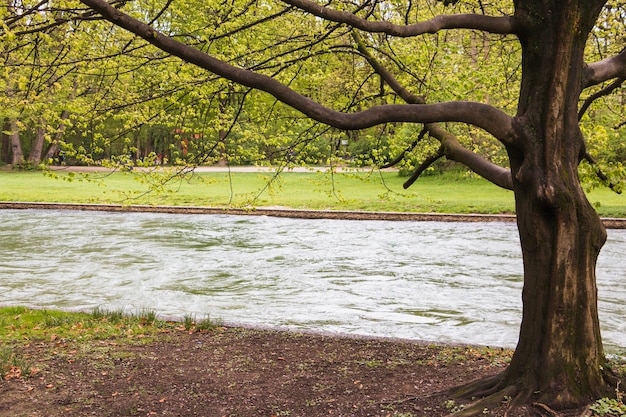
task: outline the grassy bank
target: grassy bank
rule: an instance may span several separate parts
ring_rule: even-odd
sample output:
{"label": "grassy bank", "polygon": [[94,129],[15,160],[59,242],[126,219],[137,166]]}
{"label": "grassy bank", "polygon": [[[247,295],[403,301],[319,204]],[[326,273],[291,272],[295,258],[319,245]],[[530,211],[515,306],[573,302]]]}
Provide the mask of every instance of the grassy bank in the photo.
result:
{"label": "grassy bank", "polygon": [[28,376],[37,370],[37,365],[34,358],[25,357],[19,353],[21,343],[31,344],[40,341],[88,343],[100,340],[116,339],[125,343],[144,343],[172,332],[181,331],[209,331],[220,327],[219,321],[213,321],[208,318],[197,320],[193,317],[185,317],[182,322],[172,322],[159,319],[154,311],[129,312],[118,310],[95,309],[89,312],[71,312],[55,310],[36,309],[20,306],[0,307],[0,380],[18,376]]}
{"label": "grassy bank", "polygon": [[[280,206],[305,209],[355,210],[378,211],[461,213],[514,213],[513,193],[495,186],[482,179],[459,174],[450,174],[420,178],[408,191],[401,187],[406,179],[393,172],[359,172],[343,173],[311,172],[286,172],[277,177],[272,173],[242,172],[227,173],[223,172],[201,173],[168,180],[170,174],[148,175],[140,173],[58,173],[54,178],[39,172],[0,171],[0,201],[58,202],[71,203],[101,203],[223,207],[264,206]],[[588,196],[603,217],[626,217],[626,197],[607,190],[595,190]]]}

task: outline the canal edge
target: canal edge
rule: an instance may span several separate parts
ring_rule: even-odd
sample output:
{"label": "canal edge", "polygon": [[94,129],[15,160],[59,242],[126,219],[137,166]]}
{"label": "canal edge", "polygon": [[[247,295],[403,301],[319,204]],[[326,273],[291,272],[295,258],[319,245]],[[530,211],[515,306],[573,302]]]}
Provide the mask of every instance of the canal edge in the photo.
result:
{"label": "canal edge", "polygon": [[[306,210],[300,209],[259,207],[251,208],[225,208],[194,206],[162,206],[74,203],[24,202],[0,202],[0,209],[36,209],[119,212],[143,212],[177,214],[212,214],[235,215],[264,216],[306,219],[333,219],[356,220],[416,221],[463,222],[516,222],[516,216],[509,214],[455,214],[433,213],[399,212],[342,211],[338,210]],[[606,228],[613,229],[626,229],[626,219],[620,218],[601,218]]]}

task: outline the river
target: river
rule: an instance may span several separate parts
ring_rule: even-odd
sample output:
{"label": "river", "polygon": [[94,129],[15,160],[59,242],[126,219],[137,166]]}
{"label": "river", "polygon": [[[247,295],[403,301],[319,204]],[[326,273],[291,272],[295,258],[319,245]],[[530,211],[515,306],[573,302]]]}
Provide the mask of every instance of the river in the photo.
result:
{"label": "river", "polygon": [[[517,228],[511,223],[315,220],[246,216],[180,214],[87,212],[58,210],[7,210],[0,210],[0,304],[79,310],[88,310],[98,307],[136,312],[149,309],[164,317],[207,316],[234,324],[279,327],[315,331],[509,347],[516,345],[521,315],[522,265]],[[626,349],[626,230],[608,230],[609,238],[598,261],[599,308],[603,339],[608,352]]]}

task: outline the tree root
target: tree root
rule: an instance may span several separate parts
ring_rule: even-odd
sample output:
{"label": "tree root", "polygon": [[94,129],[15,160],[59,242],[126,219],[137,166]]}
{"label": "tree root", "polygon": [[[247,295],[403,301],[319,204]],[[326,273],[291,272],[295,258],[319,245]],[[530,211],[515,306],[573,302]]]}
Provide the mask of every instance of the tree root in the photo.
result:
{"label": "tree root", "polygon": [[469,404],[459,411],[453,414],[454,417],[468,417],[472,416],[483,415],[490,410],[505,408],[506,406],[505,416],[512,407],[514,407],[521,394],[519,388],[513,385],[510,385],[505,387],[496,389],[489,395],[474,402]]}
{"label": "tree root", "polygon": [[456,398],[463,398],[486,397],[498,391],[503,380],[503,372],[494,376],[477,380],[465,385],[456,388],[451,391],[451,394]]}
{"label": "tree root", "polygon": [[[497,375],[477,380],[449,390],[434,393],[429,396],[445,396],[459,404],[466,404],[460,409],[447,417],[469,417],[495,413],[496,415],[506,417],[529,416],[548,417],[589,417],[591,413],[589,404],[570,409],[559,409],[557,400],[557,409],[552,408],[555,404],[549,404],[549,400],[558,398],[560,394],[556,391],[549,395],[545,392],[540,393],[532,388],[532,384],[525,384],[519,380],[509,380],[506,370]],[[600,397],[616,395],[611,390],[615,391],[622,383],[626,383],[622,377],[609,368],[603,371],[604,383],[593,395]],[[402,403],[414,400],[419,397],[411,397],[401,400],[397,400],[393,403]],[[548,404],[544,402],[547,398]],[[473,402],[467,404],[468,400]]]}
{"label": "tree root", "polygon": [[[450,416],[457,417],[467,417],[487,414],[496,410],[498,414],[505,417],[521,415],[525,416],[554,417],[563,417],[567,416],[586,417],[590,415],[589,406],[583,408],[564,410],[552,408],[555,404],[545,404],[542,400],[557,399],[556,405],[561,393],[553,392],[549,396],[547,392],[540,394],[529,385],[509,380],[505,371],[497,375],[475,381],[453,389],[447,392],[458,404],[471,400],[472,402]],[[610,391],[625,381],[609,368],[603,371],[604,384],[597,389],[593,395],[600,397],[616,395]],[[566,399],[563,404],[568,404],[567,395],[563,395]]]}
{"label": "tree root", "polygon": [[552,409],[543,403],[535,402],[534,401],[533,406],[533,407],[540,411],[535,411],[539,416],[544,417],[560,417],[563,415],[562,414]]}

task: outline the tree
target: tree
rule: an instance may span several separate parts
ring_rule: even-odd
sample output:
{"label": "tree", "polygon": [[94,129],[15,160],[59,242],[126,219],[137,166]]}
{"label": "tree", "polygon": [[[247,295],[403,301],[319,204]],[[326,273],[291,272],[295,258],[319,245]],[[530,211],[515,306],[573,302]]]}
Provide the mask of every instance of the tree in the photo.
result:
{"label": "tree", "polygon": [[[422,123],[427,134],[440,142],[439,150],[418,167],[409,184],[433,161],[443,156],[462,163],[494,183],[514,191],[524,267],[523,314],[518,345],[508,369],[495,377],[466,385],[458,395],[484,398],[462,413],[478,413],[510,396],[515,406],[536,402],[556,409],[577,408],[614,390],[616,379],[606,363],[599,327],[595,270],[596,260],[606,237],[605,228],[580,187],[578,168],[582,160],[592,161],[579,125],[579,105],[583,92],[596,87],[599,98],[610,87],[618,91],[626,77],[626,50],[620,37],[595,25],[600,18],[609,18],[624,34],[625,3],[602,0],[570,0],[564,1],[516,0],[499,7],[478,2],[462,5],[453,0],[438,4],[434,1],[410,2],[352,2],[330,1],[323,4],[308,0],[284,0],[280,3],[229,1],[230,12],[240,11],[238,27],[229,26],[221,39],[242,41],[247,33],[275,48],[265,61],[251,59],[244,53],[225,56],[226,50],[215,51],[203,41],[200,25],[180,33],[158,23],[160,14],[175,2],[168,2],[154,18],[146,17],[148,24],[132,16],[144,16],[136,2],[128,14],[122,4],[111,5],[104,0],[79,0],[114,24],[130,31],[161,50],[233,82],[265,92],[308,117],[341,130],[358,130],[389,123]],[[516,109],[512,112],[485,96],[482,101],[456,100],[429,103],[419,91],[418,70],[399,62],[393,52],[394,44],[403,39],[426,39],[453,30],[469,30],[500,39],[503,44],[520,47],[520,77]],[[351,36],[350,47],[362,58],[358,67],[362,72],[367,62],[371,71],[363,78],[372,85],[379,81],[382,100],[353,100],[359,105],[347,106],[328,100],[317,92],[310,92],[308,97],[298,92],[296,67],[285,62],[299,50],[294,43],[300,38],[314,53],[346,53],[346,36],[341,37],[342,47],[315,50],[318,42],[302,33],[279,43],[267,32],[254,30],[272,19],[277,27],[306,28],[325,40],[339,33]],[[468,149],[442,123],[470,124],[496,138],[506,151],[509,166],[499,166]],[[611,53],[599,61],[586,62],[585,48],[590,37],[600,37]],[[446,44],[433,41],[430,48],[456,60],[465,50],[446,50]],[[314,60],[306,53],[297,60],[304,65]],[[443,7],[452,5],[458,13],[447,14]],[[510,60],[503,53],[496,61]]]}

